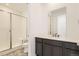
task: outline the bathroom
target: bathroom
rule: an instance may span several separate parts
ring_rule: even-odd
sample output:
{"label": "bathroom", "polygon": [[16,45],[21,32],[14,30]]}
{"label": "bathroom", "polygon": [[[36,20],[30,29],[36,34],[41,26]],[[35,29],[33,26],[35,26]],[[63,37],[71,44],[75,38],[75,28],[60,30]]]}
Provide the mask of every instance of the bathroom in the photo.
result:
{"label": "bathroom", "polygon": [[[63,55],[70,56],[79,55],[78,51],[79,47],[79,35],[78,37],[79,33],[78,28],[79,22],[79,18],[78,14],[79,16],[78,10],[79,12],[79,4],[75,3],[0,3],[0,25],[1,23],[0,28],[0,39],[1,37],[0,46],[0,56],[49,56],[47,55],[51,56],[65,56]],[[50,43],[52,42],[55,41],[55,44],[56,45],[58,45],[62,47],[62,48],[57,47],[53,48],[51,48],[51,47],[54,43]],[[57,52],[57,54],[52,54],[55,52],[50,52],[56,49],[58,49]],[[41,41],[41,45],[39,42],[37,41]],[[66,50],[65,48],[69,49],[70,50]],[[48,45],[42,45],[44,44],[48,44]],[[75,50],[77,51],[75,53],[74,49]],[[45,51],[50,50],[47,52]],[[48,43],[49,41],[51,42],[49,43]],[[61,52],[58,51],[62,50],[61,51]],[[51,46],[47,46],[50,45],[51,45]],[[61,54],[63,53],[64,55]],[[73,51],[71,51],[72,49]],[[46,50],[43,50],[44,49]],[[68,52],[70,53],[67,53]],[[60,52],[60,55],[59,54]]]}

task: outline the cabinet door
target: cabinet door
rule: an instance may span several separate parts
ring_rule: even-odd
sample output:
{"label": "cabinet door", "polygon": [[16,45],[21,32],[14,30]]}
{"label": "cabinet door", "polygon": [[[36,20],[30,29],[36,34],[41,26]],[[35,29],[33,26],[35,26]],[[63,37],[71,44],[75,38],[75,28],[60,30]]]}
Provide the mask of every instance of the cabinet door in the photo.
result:
{"label": "cabinet door", "polygon": [[78,56],[77,51],[75,50],[63,48],[63,55],[66,56]]}
{"label": "cabinet door", "polygon": [[23,17],[17,15],[13,15],[12,13],[12,47],[14,47],[18,46],[22,44],[22,41],[26,39],[26,19]]}
{"label": "cabinet door", "polygon": [[42,56],[42,43],[40,42],[36,42],[36,55],[38,56]]}
{"label": "cabinet door", "polygon": [[10,14],[6,12],[2,11],[0,11],[0,51],[2,51],[10,48],[10,31],[9,33],[10,29]]}
{"label": "cabinet door", "polygon": [[62,47],[56,46],[52,46],[52,51],[51,51],[53,56],[62,56]]}
{"label": "cabinet door", "polygon": [[43,44],[43,56],[51,56],[52,54],[52,50],[51,52],[52,48],[51,50],[52,46],[47,44]]}
{"label": "cabinet door", "polygon": [[43,53],[44,55],[55,56],[62,56],[62,42],[53,40],[43,40],[44,44],[43,45]]}
{"label": "cabinet door", "polygon": [[77,52],[76,51],[77,47],[76,43],[67,42],[63,42],[63,55],[66,56],[73,56],[77,55]]}

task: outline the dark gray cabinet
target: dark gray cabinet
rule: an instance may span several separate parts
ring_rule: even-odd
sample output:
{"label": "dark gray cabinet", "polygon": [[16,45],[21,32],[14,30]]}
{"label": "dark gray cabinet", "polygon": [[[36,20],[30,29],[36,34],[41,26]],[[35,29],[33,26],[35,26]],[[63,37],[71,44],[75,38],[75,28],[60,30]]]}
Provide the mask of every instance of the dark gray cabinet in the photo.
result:
{"label": "dark gray cabinet", "polygon": [[68,42],[63,42],[63,56],[77,56],[78,55],[76,50],[77,48],[77,44],[76,43]]}
{"label": "dark gray cabinet", "polygon": [[36,52],[38,56],[42,56],[42,43],[37,42],[37,49],[36,47],[37,51]]}
{"label": "dark gray cabinet", "polygon": [[52,46],[47,44],[43,44],[43,56],[51,56],[52,55],[52,51],[51,53],[52,49]]}
{"label": "dark gray cabinet", "polygon": [[62,48],[57,46],[53,46],[52,49],[52,56],[62,56]]}
{"label": "dark gray cabinet", "polygon": [[54,40],[53,41],[51,40],[45,39],[47,40],[43,40],[43,55],[46,56],[44,55],[49,56],[59,56],[60,55],[61,57],[62,53],[62,47],[61,49],[62,43]]}
{"label": "dark gray cabinet", "polygon": [[37,56],[42,56],[42,51],[43,53],[42,48],[42,39],[40,39],[36,38],[36,45],[35,43],[36,47],[36,52]]}
{"label": "dark gray cabinet", "polygon": [[69,49],[65,48],[63,48],[63,56],[78,56],[77,52],[74,50]]}
{"label": "dark gray cabinet", "polygon": [[53,46],[48,44],[43,44],[43,56],[62,56],[62,48],[57,46]]}
{"label": "dark gray cabinet", "polygon": [[78,56],[79,55],[78,51],[79,53],[79,50],[77,50],[77,44],[76,43],[68,42],[60,41],[56,40],[52,40],[44,38],[40,38],[36,37],[35,40],[36,38],[36,55],[39,56]]}

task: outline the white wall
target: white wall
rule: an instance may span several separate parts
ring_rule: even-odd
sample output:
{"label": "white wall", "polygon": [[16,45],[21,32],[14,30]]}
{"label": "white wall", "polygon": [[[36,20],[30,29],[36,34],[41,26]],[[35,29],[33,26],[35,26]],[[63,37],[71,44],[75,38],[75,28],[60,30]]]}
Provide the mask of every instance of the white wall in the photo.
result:
{"label": "white wall", "polygon": [[79,4],[48,4],[48,10],[49,8],[48,13],[54,10],[62,7],[66,7],[66,9],[67,11],[66,10],[67,16],[67,39],[70,40],[74,40],[72,41],[76,40],[74,41],[79,41]]}
{"label": "white wall", "polygon": [[48,34],[48,18],[47,9],[44,9],[47,7],[46,4],[28,4],[28,10],[29,14],[28,12],[29,16],[29,27],[30,25],[29,32],[29,50],[28,48],[29,52],[29,55],[33,55],[31,56],[35,55],[35,38],[34,37],[40,34],[41,35],[42,35],[46,34],[44,35]]}
{"label": "white wall", "polygon": [[67,31],[68,39],[72,40],[76,40],[79,41],[79,22],[78,24],[79,18],[79,12],[78,14],[79,8],[79,4],[68,4],[67,7],[67,15],[68,13],[67,18]]}

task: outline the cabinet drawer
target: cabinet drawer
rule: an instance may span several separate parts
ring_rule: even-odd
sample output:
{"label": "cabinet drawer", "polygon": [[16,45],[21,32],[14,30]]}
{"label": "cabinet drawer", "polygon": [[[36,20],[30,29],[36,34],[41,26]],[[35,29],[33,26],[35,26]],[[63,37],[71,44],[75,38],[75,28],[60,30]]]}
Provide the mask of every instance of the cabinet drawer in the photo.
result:
{"label": "cabinet drawer", "polygon": [[46,43],[51,45],[62,46],[62,42],[61,41],[51,40],[50,40],[46,39],[48,40],[43,40],[43,43]]}
{"label": "cabinet drawer", "polygon": [[66,48],[73,49],[77,49],[77,44],[75,43],[67,42],[63,42],[63,47]]}

